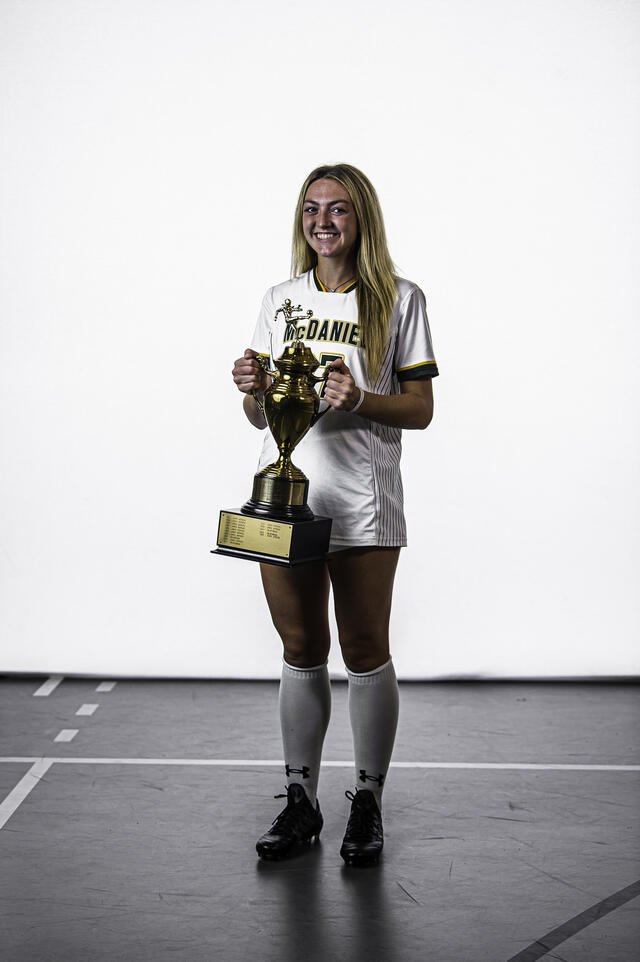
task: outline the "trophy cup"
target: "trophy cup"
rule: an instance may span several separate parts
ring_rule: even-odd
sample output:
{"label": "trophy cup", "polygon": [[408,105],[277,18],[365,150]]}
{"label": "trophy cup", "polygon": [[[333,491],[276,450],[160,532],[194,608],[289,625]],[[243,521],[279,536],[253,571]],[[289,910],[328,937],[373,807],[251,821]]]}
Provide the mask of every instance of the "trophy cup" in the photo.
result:
{"label": "trophy cup", "polygon": [[[287,299],[276,312],[275,321],[282,312],[287,326],[295,328],[295,338],[275,362],[275,370],[268,370],[264,358],[257,358],[263,368],[272,378],[272,383],[265,393],[262,405],[254,392],[254,397],[266,420],[279,451],[278,459],[255,474],[251,498],[237,511],[220,511],[216,553],[286,566],[292,566],[321,559],[327,554],[332,519],[314,516],[307,503],[309,482],[303,472],[292,463],[291,454],[298,443],[326,411],[319,412],[320,399],[313,386],[326,380],[328,372],[316,377],[313,372],[320,366],[318,360],[300,338],[297,323],[303,317],[295,317],[302,309]],[[314,311],[309,310],[303,315],[304,319],[311,317]]]}

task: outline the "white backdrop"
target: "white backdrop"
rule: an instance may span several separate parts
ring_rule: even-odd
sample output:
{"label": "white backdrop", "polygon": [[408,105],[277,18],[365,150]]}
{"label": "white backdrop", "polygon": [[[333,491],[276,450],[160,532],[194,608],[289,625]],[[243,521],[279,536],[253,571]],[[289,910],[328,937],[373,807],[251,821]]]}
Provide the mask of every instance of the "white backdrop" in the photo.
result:
{"label": "white backdrop", "polygon": [[410,544],[402,554],[395,599],[392,648],[399,677],[525,677],[623,675],[638,672],[640,541],[638,536],[639,432],[637,391],[640,236],[640,4],[605,0],[449,0],[300,3],[197,0],[4,0],[0,6],[2,126],[1,270],[2,431],[1,670],[156,675],[277,677],[280,651],[261,594],[257,565],[211,556],[219,508],[237,507],[248,496],[261,438],[244,419],[228,372],[247,343],[265,288],[288,277],[292,213],[300,183],[313,165],[338,161],[354,163],[371,177],[383,202],[392,256],[402,272],[426,290],[438,367],[435,420],[426,432],[405,432],[404,471]]}

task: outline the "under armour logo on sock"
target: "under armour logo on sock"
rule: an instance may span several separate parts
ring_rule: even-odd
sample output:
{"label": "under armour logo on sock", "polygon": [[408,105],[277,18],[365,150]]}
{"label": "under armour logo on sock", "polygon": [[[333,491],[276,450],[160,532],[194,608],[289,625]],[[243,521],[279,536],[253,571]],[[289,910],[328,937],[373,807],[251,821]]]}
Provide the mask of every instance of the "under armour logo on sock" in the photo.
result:
{"label": "under armour logo on sock", "polygon": [[300,769],[291,768],[287,763],[285,769],[288,778],[291,774],[301,774],[304,780],[310,777],[310,767],[304,766]]}
{"label": "under armour logo on sock", "polygon": [[366,770],[360,770],[359,780],[363,782],[370,781],[376,782],[381,788],[383,784],[385,776],[381,773],[377,776],[371,776],[366,773]]}

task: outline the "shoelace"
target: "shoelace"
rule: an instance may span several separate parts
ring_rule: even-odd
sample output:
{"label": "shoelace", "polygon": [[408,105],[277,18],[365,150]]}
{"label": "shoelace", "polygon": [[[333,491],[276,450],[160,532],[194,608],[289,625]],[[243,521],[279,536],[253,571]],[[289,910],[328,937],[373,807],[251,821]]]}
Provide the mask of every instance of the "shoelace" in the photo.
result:
{"label": "shoelace", "polygon": [[375,829],[375,825],[373,815],[373,811],[364,807],[357,798],[357,794],[347,790],[344,795],[352,802],[357,802],[352,809],[347,826],[347,832],[354,840],[369,839],[372,833]]}
{"label": "shoelace", "polygon": [[[297,806],[287,804],[287,806],[274,820],[271,827],[282,828],[287,828],[290,821],[294,821],[298,818],[299,814],[296,810]],[[274,799],[288,798],[288,793],[286,792],[283,794],[274,795]]]}

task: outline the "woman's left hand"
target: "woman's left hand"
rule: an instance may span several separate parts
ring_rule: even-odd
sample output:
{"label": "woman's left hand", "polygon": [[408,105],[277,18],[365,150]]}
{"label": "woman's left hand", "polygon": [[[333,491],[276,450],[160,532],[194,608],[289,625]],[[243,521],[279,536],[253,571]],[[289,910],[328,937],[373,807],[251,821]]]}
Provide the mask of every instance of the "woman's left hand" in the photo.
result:
{"label": "woman's left hand", "polygon": [[361,398],[361,389],[357,386],[349,369],[342,358],[329,363],[329,373],[323,397],[333,408],[347,412],[353,409]]}

